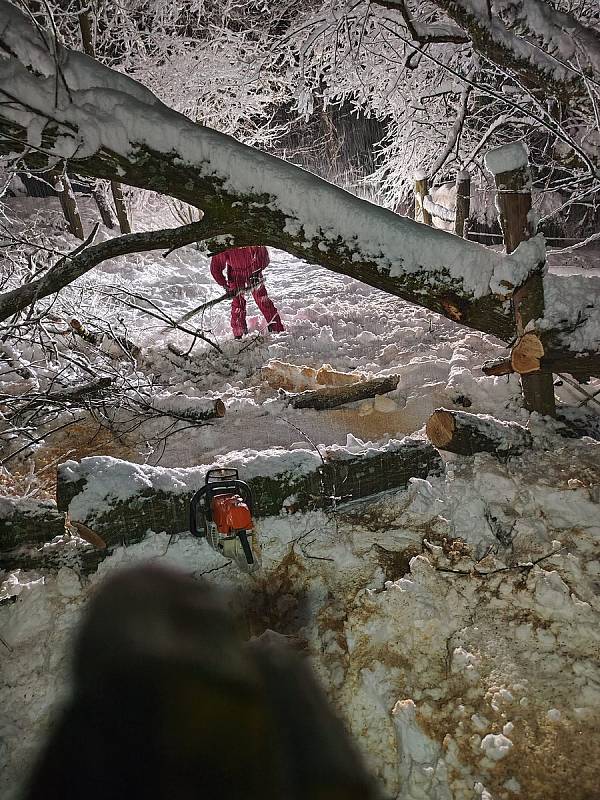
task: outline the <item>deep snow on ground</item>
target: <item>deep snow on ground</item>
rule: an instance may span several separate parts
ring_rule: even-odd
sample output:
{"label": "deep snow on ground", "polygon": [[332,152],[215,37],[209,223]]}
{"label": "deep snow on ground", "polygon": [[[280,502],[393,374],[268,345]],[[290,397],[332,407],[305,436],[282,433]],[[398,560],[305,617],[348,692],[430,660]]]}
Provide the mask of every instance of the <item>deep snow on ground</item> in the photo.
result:
{"label": "deep snow on ground", "polygon": [[[258,635],[267,627],[301,641],[332,699],[390,795],[404,800],[553,800],[568,794],[575,800],[597,798],[598,728],[600,724],[599,445],[593,440],[559,438],[553,424],[531,418],[536,449],[505,464],[485,453],[470,459],[449,456],[445,476],[411,482],[410,488],[325,512],[271,518],[260,523],[264,570],[253,578],[241,575],[203,544],[184,534],[171,541],[158,531],[130,549],[119,548],[88,578],[69,565],[54,574],[16,573],[6,576],[0,595],[1,664],[0,723],[1,796],[10,798],[51,719],[68,677],[68,643],[86,597],[104,575],[122,565],[150,558],[176,564],[197,577],[219,566],[206,579],[250,592],[249,632]],[[227,415],[213,424],[173,435],[164,448],[151,445],[157,423],[148,424],[128,438],[129,458],[176,467],[210,462],[219,454],[244,448],[345,443],[349,436],[377,442],[420,430],[433,409],[443,405],[527,422],[516,379],[485,378],[478,368],[484,360],[507,353],[503,344],[361,284],[275,252],[266,276],[268,289],[281,313],[288,332],[280,336],[264,335],[262,318],[249,300],[250,337],[240,343],[232,340],[224,304],[207,314],[202,323],[222,346],[223,355],[197,344],[186,360],[171,353],[168,343],[185,351],[190,339],[178,333],[161,334],[161,324],[120,307],[100,288],[119,284],[151,298],[175,317],[220,292],[209,276],[207,260],[193,247],[169,255],[141,255],[103,265],[79,282],[86,304],[95,303],[102,314],[121,315],[130,337],[145,348],[136,369],[157,379],[162,390],[180,398],[218,394],[227,404]],[[264,381],[259,370],[271,359],[376,375],[400,374],[400,382],[389,403],[327,412],[289,410]],[[572,415],[582,396],[564,384],[556,389]]]}

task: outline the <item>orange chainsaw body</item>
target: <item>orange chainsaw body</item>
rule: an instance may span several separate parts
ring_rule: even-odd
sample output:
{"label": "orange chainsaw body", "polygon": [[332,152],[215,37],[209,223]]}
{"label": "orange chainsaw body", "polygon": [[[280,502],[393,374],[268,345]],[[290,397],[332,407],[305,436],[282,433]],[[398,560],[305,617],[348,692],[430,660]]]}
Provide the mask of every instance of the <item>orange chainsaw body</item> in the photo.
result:
{"label": "orange chainsaw body", "polygon": [[253,529],[253,523],[251,513],[249,508],[240,495],[234,494],[225,494],[213,496],[211,504],[211,510],[214,523],[221,534],[227,536],[234,534],[238,531],[243,530],[247,531]]}

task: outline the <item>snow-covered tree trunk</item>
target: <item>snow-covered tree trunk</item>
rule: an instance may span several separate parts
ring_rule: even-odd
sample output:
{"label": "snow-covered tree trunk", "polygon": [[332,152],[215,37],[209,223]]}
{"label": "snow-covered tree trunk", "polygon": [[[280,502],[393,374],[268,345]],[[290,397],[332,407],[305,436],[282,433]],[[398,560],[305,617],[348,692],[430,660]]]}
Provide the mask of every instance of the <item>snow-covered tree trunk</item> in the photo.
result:
{"label": "snow-covered tree trunk", "polygon": [[218,229],[222,238],[211,243],[214,250],[236,245],[264,243],[358,279],[479,329],[507,339],[515,333],[508,301],[513,288],[543,261],[543,252],[534,247],[509,260],[474,243],[465,242],[442,231],[431,230],[360,199],[292,165],[245,146],[227,136],[198,125],[163,105],[141,85],[77,52],[70,51],[55,43],[48,31],[36,29],[26,16],[5,0],[0,4],[1,42],[7,57],[0,65],[0,88],[7,101],[0,114],[0,139],[3,153],[22,154],[28,164],[40,168],[59,159],[67,159],[71,170],[169,194],[202,209],[213,230]]}
{"label": "snow-covered tree trunk", "polygon": [[[506,256],[445,232],[425,226],[363,200],[291,164],[244,145],[224,134],[196,124],[160,103],[152,93],[133,80],[57,43],[48,30],[35,27],[29,18],[6,0],[0,0],[0,44],[6,56],[0,62],[0,152],[39,169],[65,162],[77,173],[114,180],[170,195],[203,210],[204,238],[214,252],[236,245],[265,244],[359,280],[434,311],[464,325],[510,341],[517,333],[510,303],[514,290],[542,268],[546,258],[542,241],[535,239],[520,245],[516,253]],[[561,331],[545,328],[546,354],[550,355],[555,337],[559,348],[564,348]],[[576,312],[563,328],[576,324]]]}
{"label": "snow-covered tree trunk", "polygon": [[[406,487],[411,477],[425,478],[431,474],[438,474],[444,468],[439,454],[430,444],[420,439],[406,438],[379,449],[367,448],[357,453],[334,447],[325,456],[325,464],[315,451],[293,451],[275,450],[256,453],[255,457],[239,458],[239,454],[232,453],[218,465],[240,468],[240,478],[248,482],[254,497],[254,514],[258,517],[275,516],[285,510],[291,511],[330,507],[336,503],[362,498],[383,491]],[[59,509],[68,512],[70,519],[83,523],[101,536],[108,545],[140,541],[148,530],[176,533],[189,530],[189,502],[194,492],[204,485],[206,467],[173,470],[133,464],[106,457],[95,457],[76,462],[66,462],[58,467],[57,500]]]}

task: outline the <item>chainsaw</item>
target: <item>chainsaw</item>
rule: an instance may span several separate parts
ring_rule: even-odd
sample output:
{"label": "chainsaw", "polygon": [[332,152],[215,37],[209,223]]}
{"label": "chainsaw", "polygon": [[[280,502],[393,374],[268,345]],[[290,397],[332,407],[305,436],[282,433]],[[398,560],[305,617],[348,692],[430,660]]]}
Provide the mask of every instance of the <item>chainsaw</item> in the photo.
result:
{"label": "chainsaw", "polygon": [[210,546],[226,558],[231,559],[244,571],[249,573],[258,570],[260,553],[252,517],[253,501],[250,487],[238,478],[238,470],[233,468],[218,468],[208,470],[203,487],[193,495],[190,505],[190,532],[197,537],[205,537]]}

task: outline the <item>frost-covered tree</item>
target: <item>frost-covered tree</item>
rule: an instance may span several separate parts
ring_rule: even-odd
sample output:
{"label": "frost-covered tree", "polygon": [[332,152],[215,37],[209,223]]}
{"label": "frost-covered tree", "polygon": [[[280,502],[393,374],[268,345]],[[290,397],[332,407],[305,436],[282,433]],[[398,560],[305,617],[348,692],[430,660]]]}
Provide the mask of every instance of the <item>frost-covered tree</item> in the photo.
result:
{"label": "frost-covered tree", "polygon": [[[536,240],[526,243],[514,254],[507,257],[449,234],[429,228],[360,199],[288,163],[240,143],[226,135],[196,123],[161,103],[149,90],[133,80],[59,44],[49,29],[38,26],[9,2],[2,0],[0,7],[0,46],[5,56],[0,62],[0,150],[8,160],[41,168],[67,162],[80,174],[111,179],[170,195],[203,210],[203,235],[213,250],[261,242],[351,276],[473,327],[510,341],[516,328],[509,300],[515,290],[543,265],[544,253]],[[549,311],[544,320],[547,352],[563,347],[561,339],[577,327],[579,352],[594,350],[593,321],[583,324],[578,314],[580,297],[561,323]]]}
{"label": "frost-covered tree", "polygon": [[423,167],[432,176],[467,168],[482,171],[482,155],[485,148],[524,137],[531,149],[537,182],[541,189],[566,189],[566,199],[584,194],[592,196],[598,185],[597,176],[600,142],[600,21],[596,2],[585,0],[579,3],[514,0],[475,3],[470,0],[429,0],[423,4],[400,0],[375,0],[371,2],[333,1],[315,10],[309,8],[299,15],[279,45],[295,56],[299,109],[309,114],[316,97],[327,103],[352,103],[359,113],[378,116],[387,124],[387,135],[381,144],[379,168],[371,179],[383,202],[392,206],[408,192],[414,168]]}

